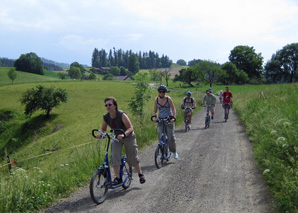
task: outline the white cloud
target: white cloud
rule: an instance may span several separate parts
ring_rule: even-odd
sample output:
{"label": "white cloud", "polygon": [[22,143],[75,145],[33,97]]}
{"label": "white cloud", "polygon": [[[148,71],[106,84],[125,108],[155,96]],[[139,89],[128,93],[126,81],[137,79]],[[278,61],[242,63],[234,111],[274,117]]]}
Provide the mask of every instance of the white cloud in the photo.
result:
{"label": "white cloud", "polygon": [[85,39],[84,37],[77,35],[68,35],[61,38],[60,38],[59,42],[57,45],[57,46],[61,46],[69,50],[73,50],[79,52],[81,52],[85,50],[89,50],[89,53],[96,47],[99,46],[105,46],[108,41],[109,40],[101,39],[102,38],[96,39]]}
{"label": "white cloud", "polygon": [[[195,58],[217,60],[221,62],[227,61],[229,52],[237,45],[245,45],[254,46],[257,52],[261,52],[267,60],[277,50],[289,43],[297,42],[298,34],[298,4],[292,0],[252,0],[248,1],[232,0],[151,0],[63,0],[2,0],[0,10],[0,33],[1,51],[7,54],[19,50],[34,48],[37,52],[45,53],[59,49],[62,57],[73,57],[73,53],[84,54],[88,64],[94,48],[103,48],[108,50],[114,47],[126,50],[146,51],[150,50],[167,55],[173,60],[180,59],[191,60]],[[0,55],[0,57],[8,57],[15,58],[20,55]],[[71,58],[66,61],[73,61]],[[38,40],[39,44],[34,43]]]}

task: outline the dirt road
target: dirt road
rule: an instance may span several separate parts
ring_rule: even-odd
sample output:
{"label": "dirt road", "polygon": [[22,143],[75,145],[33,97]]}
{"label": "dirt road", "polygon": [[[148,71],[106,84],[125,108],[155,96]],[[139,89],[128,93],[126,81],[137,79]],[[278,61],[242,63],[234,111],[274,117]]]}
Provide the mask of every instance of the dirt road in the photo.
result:
{"label": "dirt road", "polygon": [[211,121],[211,125],[209,129],[204,129],[204,123],[205,109],[203,109],[193,117],[192,128],[189,132],[185,133],[182,126],[176,129],[177,147],[179,156],[178,160],[172,159],[162,169],[156,169],[153,158],[154,154],[155,144],[142,151],[140,155],[141,163],[148,182],[142,185],[138,181],[137,173],[134,173],[134,179],[129,189],[125,190],[119,189],[109,191],[108,197],[104,203],[100,205],[95,205],[90,198],[88,187],[83,188],[71,197],[62,201],[44,212],[102,212],[106,213],[125,212],[233,212],[273,212],[272,207],[272,201],[264,183],[261,172],[257,170],[253,159],[252,146],[248,139],[244,130],[238,121],[235,111],[232,109],[227,123],[224,122],[223,115],[223,111],[220,104],[216,105],[215,119]]}

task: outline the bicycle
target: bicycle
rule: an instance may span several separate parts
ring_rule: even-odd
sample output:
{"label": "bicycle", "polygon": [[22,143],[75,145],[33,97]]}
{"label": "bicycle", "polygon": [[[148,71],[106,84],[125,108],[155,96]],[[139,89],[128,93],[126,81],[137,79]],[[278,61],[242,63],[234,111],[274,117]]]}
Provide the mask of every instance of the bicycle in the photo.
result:
{"label": "bicycle", "polygon": [[[162,167],[164,162],[165,161],[169,161],[171,156],[171,152],[169,150],[169,145],[167,136],[165,136],[165,123],[169,123],[171,118],[174,118],[175,122],[177,120],[172,116],[170,116],[166,118],[158,118],[156,122],[158,123],[162,123],[163,129],[159,142],[156,148],[154,158],[155,156],[155,164],[158,169]],[[151,119],[152,122],[153,120],[153,118],[157,116],[152,116]]]}
{"label": "bicycle", "polygon": [[188,107],[187,108],[186,106],[184,114],[185,113],[186,114],[185,117],[186,115],[185,126],[185,132],[189,131],[190,130],[189,117],[188,119],[187,114],[189,114],[192,110],[194,108]]}
{"label": "bicycle", "polygon": [[90,183],[90,194],[92,199],[96,204],[100,204],[104,202],[107,196],[109,189],[115,189],[119,187],[126,189],[130,186],[132,179],[132,167],[127,164],[126,159],[126,155],[123,155],[121,159],[120,172],[120,177],[121,183],[117,185],[113,185],[112,182],[111,169],[109,164],[108,153],[109,148],[111,139],[113,140],[117,140],[116,132],[120,132],[120,134],[124,134],[124,131],[121,129],[111,129],[111,133],[105,133],[98,129],[93,129],[92,132],[93,137],[96,137],[93,132],[99,132],[102,134],[101,139],[108,138],[107,143],[105,156],[103,165],[102,165],[96,170],[92,176]]}
{"label": "bicycle", "polygon": [[205,129],[209,128],[210,126],[210,114],[209,116],[210,107],[213,105],[206,105],[206,111],[207,111],[205,119]]}
{"label": "bicycle", "polygon": [[226,123],[228,118],[229,113],[230,105],[231,107],[230,103],[225,103],[224,106],[225,104],[224,110],[225,108],[224,113],[224,119]]}
{"label": "bicycle", "polygon": [[222,103],[222,96],[219,97],[220,103]]}

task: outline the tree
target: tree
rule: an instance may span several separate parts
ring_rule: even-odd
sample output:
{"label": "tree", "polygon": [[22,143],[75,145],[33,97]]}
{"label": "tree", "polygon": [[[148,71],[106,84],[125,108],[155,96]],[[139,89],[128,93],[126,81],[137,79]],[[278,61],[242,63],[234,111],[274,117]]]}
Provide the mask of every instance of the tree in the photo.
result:
{"label": "tree", "polygon": [[74,62],[69,66],[71,67],[75,67],[79,68],[82,75],[86,72],[85,68],[80,64],[78,62]]}
{"label": "tree", "polygon": [[96,79],[96,76],[92,71],[89,75],[89,79],[92,80]]}
{"label": "tree", "polygon": [[69,72],[68,70],[68,75],[69,73],[70,78],[75,79],[80,79],[82,78],[82,74],[79,68],[74,66],[71,66]]}
{"label": "tree", "polygon": [[110,68],[112,69],[110,70],[111,74],[115,76],[119,76],[120,74],[120,69],[117,67],[115,66]]}
{"label": "tree", "polygon": [[111,74],[107,74],[103,76],[103,80],[113,80],[114,78],[115,77]]}
{"label": "tree", "polygon": [[155,81],[157,83],[162,84],[162,77],[160,72],[159,72],[155,69],[151,69],[150,71],[149,69],[150,80]]}
{"label": "tree", "polygon": [[123,76],[127,75],[127,69],[126,71],[125,67],[121,66],[120,69],[120,75]]}
{"label": "tree", "polygon": [[131,54],[128,59],[128,69],[131,73],[135,74],[138,73],[139,69],[139,63],[138,56],[134,54]]}
{"label": "tree", "polygon": [[186,61],[182,59],[178,59],[180,60],[177,60],[176,64],[177,62],[177,64],[182,66],[186,66]]}
{"label": "tree", "polygon": [[194,65],[194,68],[198,70],[199,73],[203,73],[204,75],[204,80],[209,83],[210,88],[215,80],[216,74],[220,69],[220,66],[214,62],[210,61],[203,60],[198,63]]}
{"label": "tree", "polygon": [[162,77],[163,78],[164,78],[166,82],[166,86],[168,87],[168,82],[170,78],[171,74],[170,71],[172,70],[168,69],[163,70],[165,71],[160,72],[160,73]]}
{"label": "tree", "polygon": [[174,78],[174,82],[179,81],[189,84],[192,88],[193,86],[192,82],[198,81],[203,78],[202,77],[202,76],[195,67],[188,67],[190,68],[182,69],[179,71],[179,75],[176,74]]}
{"label": "tree", "polygon": [[56,89],[55,90],[52,86],[51,88],[47,88],[41,85],[40,85],[35,88],[28,89],[27,91],[23,93],[21,100],[21,103],[26,105],[25,110],[25,114],[29,116],[31,116],[35,111],[40,110],[45,110],[46,112],[46,117],[50,117],[50,113],[54,107],[58,107],[59,106],[61,102],[67,102],[67,95],[66,91],[60,88]]}
{"label": "tree", "polygon": [[249,79],[248,80],[248,75],[242,70],[238,70],[236,66],[236,65],[231,62],[227,62],[221,66],[221,71],[217,73],[217,81],[227,85],[228,84],[236,83],[237,84],[242,84],[246,83]]}
{"label": "tree", "polygon": [[10,79],[12,80],[12,85],[17,76],[17,74],[15,70],[16,69],[12,69],[12,67],[8,72],[7,74]]}
{"label": "tree", "polygon": [[67,77],[66,73],[62,72],[60,72],[57,74],[61,80],[63,80]]}
{"label": "tree", "polygon": [[188,62],[188,66],[193,66],[201,61],[200,59],[194,59]]}
{"label": "tree", "polygon": [[23,53],[14,63],[15,68],[16,66],[16,70],[32,73],[43,75],[44,74],[43,69],[43,63],[42,61],[35,53],[31,52],[24,55]]}
{"label": "tree", "polygon": [[[135,114],[140,116],[143,117],[144,113],[144,107],[146,103],[150,98],[149,91],[149,85],[146,83],[145,78],[146,80],[146,75],[144,74],[139,74],[141,73],[137,74],[135,78],[136,83],[135,88],[135,93],[134,97],[132,97],[130,102],[129,103],[130,110]],[[141,121],[143,121],[142,118]]]}
{"label": "tree", "polygon": [[263,65],[263,58],[259,52],[259,54],[255,53],[255,49],[253,47],[245,46],[236,46],[231,52],[229,56],[229,60],[236,65],[236,66],[238,70],[242,70],[246,73],[247,73],[249,78],[251,79],[255,78],[256,79],[260,79],[262,75],[263,68],[262,63]]}
{"label": "tree", "polygon": [[293,43],[285,46],[274,54],[273,55],[270,61],[267,62],[265,66],[265,77],[267,81],[276,83],[277,82],[287,82],[291,83],[298,80],[298,43]]}

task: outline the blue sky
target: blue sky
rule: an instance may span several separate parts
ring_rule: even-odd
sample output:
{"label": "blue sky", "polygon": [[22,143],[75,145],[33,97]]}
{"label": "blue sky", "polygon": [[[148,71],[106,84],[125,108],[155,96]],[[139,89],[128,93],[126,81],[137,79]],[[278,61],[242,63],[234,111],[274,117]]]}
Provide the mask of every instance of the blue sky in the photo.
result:
{"label": "blue sky", "polygon": [[246,45],[254,47],[257,53],[261,53],[265,64],[276,51],[282,49],[285,45],[298,42],[298,4],[293,0],[252,0],[248,1],[234,0],[182,0],[60,0],[2,0],[0,10],[0,57],[16,59],[22,54],[34,52],[39,56],[58,62],[69,63],[76,61],[82,64],[91,65],[91,58],[94,48],[109,50],[114,47],[117,49],[147,52],[150,50],[156,52],[160,55],[165,54],[175,62],[179,59],[183,59],[188,62],[193,59],[209,60],[220,63],[226,63],[231,50],[238,45]]}

